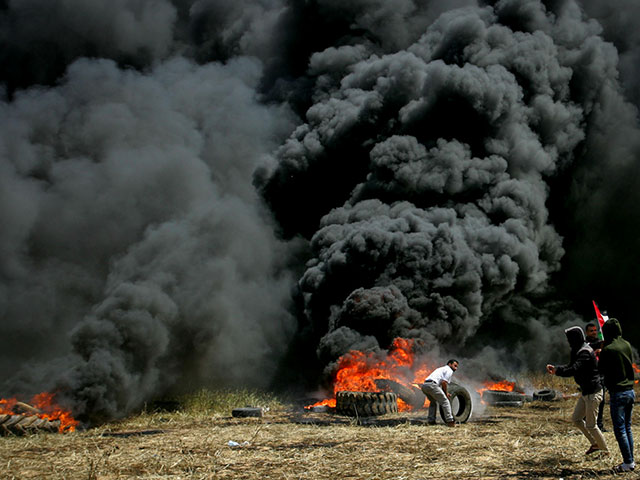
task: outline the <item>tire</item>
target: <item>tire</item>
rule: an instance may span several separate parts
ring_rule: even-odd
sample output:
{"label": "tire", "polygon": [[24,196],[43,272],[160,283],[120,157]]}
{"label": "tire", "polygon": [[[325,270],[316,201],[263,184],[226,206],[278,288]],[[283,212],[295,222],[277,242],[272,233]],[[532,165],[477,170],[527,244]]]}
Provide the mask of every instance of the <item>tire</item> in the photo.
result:
{"label": "tire", "polygon": [[232,410],[232,417],[262,417],[263,413],[262,408],[256,407],[243,407],[241,408],[237,408]]}
{"label": "tire", "polygon": [[[460,423],[464,423],[468,421],[472,413],[472,402],[470,394],[465,388],[458,384],[453,383],[448,386],[448,392],[451,396],[450,400],[452,407],[452,412],[455,422]],[[443,409],[440,406],[440,414],[442,419],[446,422]]]}
{"label": "tire", "polygon": [[39,432],[47,432],[54,433],[59,431],[60,424],[60,420],[52,421],[40,418],[36,415],[18,415],[4,414],[0,416],[0,435],[21,435]]}
{"label": "tire", "polygon": [[344,415],[361,417],[383,415],[389,413],[398,413],[397,398],[397,394],[390,392],[360,392],[342,391],[336,393],[336,413]]}
{"label": "tire", "polygon": [[545,390],[540,390],[533,393],[533,400],[547,401],[551,401],[555,399],[557,395],[557,391],[550,389],[543,389]]}
{"label": "tire", "polygon": [[418,409],[423,407],[426,399],[425,395],[421,389],[412,386],[410,387],[406,386],[392,380],[386,379],[376,379],[375,384],[380,390],[392,392],[397,394],[398,398],[402,400],[414,409]]}
{"label": "tire", "polygon": [[524,402],[522,401],[500,401],[502,402],[497,402],[491,405],[498,407],[522,407]]}
{"label": "tire", "polygon": [[525,395],[521,393],[515,392],[508,392],[492,390],[485,390],[482,394],[482,400],[489,405],[493,405],[504,402],[523,402]]}

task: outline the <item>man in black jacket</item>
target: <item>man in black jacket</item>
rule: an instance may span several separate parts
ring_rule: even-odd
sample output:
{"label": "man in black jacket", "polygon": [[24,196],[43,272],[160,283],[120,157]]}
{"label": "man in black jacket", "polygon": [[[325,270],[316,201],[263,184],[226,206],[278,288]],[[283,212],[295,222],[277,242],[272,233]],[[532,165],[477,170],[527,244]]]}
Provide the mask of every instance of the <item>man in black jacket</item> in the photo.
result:
{"label": "man in black jacket", "polygon": [[618,444],[623,457],[623,463],[614,468],[615,472],[625,472],[635,470],[635,465],[633,451],[633,439],[631,427],[632,410],[635,400],[635,396],[633,388],[634,382],[634,373],[632,361],[632,352],[630,344],[622,338],[620,325],[617,319],[611,318],[603,326],[604,346],[600,354],[599,367],[604,379],[605,386],[610,393],[610,410],[614,432]]}
{"label": "man in black jacket", "polygon": [[[603,340],[598,335],[598,327],[593,323],[588,323],[585,328],[586,341],[591,347],[593,349],[597,359],[599,358],[599,355],[603,345]],[[603,398],[598,408],[597,421],[597,425],[601,432],[605,432],[605,429],[603,425],[603,417],[605,402],[606,391],[603,387]],[[601,376],[602,383],[604,381]]]}
{"label": "man in black jacket", "polygon": [[590,442],[590,447],[586,453],[588,455],[598,451],[608,452],[605,440],[596,422],[598,407],[602,399],[603,394],[600,375],[598,369],[598,364],[593,350],[585,341],[585,336],[583,330],[578,325],[565,330],[565,334],[571,348],[569,364],[560,366],[546,365],[548,373],[564,377],[572,376],[581,389],[581,395],[576,404],[572,417],[572,421]]}

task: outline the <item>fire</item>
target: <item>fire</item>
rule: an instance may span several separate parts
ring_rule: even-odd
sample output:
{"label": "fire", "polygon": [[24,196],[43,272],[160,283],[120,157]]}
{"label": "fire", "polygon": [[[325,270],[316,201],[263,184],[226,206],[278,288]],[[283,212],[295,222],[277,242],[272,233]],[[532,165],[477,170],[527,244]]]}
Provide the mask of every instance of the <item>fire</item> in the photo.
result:
{"label": "fire", "polygon": [[[635,375],[635,377],[638,377],[640,373],[640,367],[638,367],[634,362],[632,365]],[[635,384],[639,383],[639,380],[636,378],[634,382]]]}
{"label": "fire", "polygon": [[477,392],[481,394],[484,391],[489,390],[496,391],[513,392],[516,386],[515,382],[511,382],[506,380],[504,380],[497,382],[484,382],[484,387],[477,390]]}
{"label": "fire", "polygon": [[[70,411],[64,409],[55,403],[54,399],[55,395],[51,393],[44,392],[34,396],[29,403],[29,404],[37,409],[42,413],[35,414],[39,417],[51,421],[60,421],[59,432],[74,432],[79,422],[74,419]],[[13,410],[18,401],[16,398],[9,398],[7,399],[0,399],[0,414],[14,414]]]}
{"label": "fire", "polygon": [[[389,352],[384,359],[379,354],[357,351],[351,351],[339,358],[337,370],[334,377],[333,386],[333,398],[323,400],[306,408],[325,405],[332,407],[336,406],[335,394],[340,391],[378,392],[380,390],[374,381],[380,379],[392,380],[409,387],[413,384],[421,384],[432,369],[425,365],[414,365],[413,341],[408,339],[396,338],[393,342]],[[397,408],[401,411],[411,410],[411,406],[399,399]]]}

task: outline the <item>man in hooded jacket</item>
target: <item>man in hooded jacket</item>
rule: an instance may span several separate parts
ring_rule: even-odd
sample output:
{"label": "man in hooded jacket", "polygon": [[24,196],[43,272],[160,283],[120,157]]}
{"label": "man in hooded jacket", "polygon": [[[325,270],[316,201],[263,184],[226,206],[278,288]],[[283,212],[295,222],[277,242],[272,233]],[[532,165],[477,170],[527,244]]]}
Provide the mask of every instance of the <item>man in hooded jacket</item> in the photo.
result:
{"label": "man in hooded jacket", "polygon": [[633,453],[633,439],[631,427],[632,410],[635,400],[635,396],[633,388],[634,382],[634,375],[631,344],[622,338],[621,325],[617,319],[611,318],[603,326],[604,346],[600,354],[599,367],[604,379],[605,386],[610,391],[610,412],[615,436],[623,458],[623,463],[613,469],[618,472],[627,472],[635,469],[635,465]]}
{"label": "man in hooded jacket", "polygon": [[581,395],[576,403],[572,417],[572,421],[590,442],[590,447],[586,453],[588,455],[598,451],[608,452],[604,437],[596,423],[598,407],[602,399],[603,393],[597,359],[591,346],[587,344],[583,330],[578,325],[564,330],[571,349],[569,364],[560,366],[546,365],[548,373],[564,377],[569,377],[573,376],[581,391]]}
{"label": "man in hooded jacket", "polygon": [[[603,340],[598,335],[598,327],[593,323],[588,323],[585,328],[586,341],[591,347],[593,349],[597,359],[599,359],[599,355],[603,345]],[[598,428],[603,432],[607,431],[604,428],[603,421],[606,391],[604,388],[603,389],[603,398],[598,408],[597,422]],[[604,387],[604,382],[601,375],[603,387]]]}

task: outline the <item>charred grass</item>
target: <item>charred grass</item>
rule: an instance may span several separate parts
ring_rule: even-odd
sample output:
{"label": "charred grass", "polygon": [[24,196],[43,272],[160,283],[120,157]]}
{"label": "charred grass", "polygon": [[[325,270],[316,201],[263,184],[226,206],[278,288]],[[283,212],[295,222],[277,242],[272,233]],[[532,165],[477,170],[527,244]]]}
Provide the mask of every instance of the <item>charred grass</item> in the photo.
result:
{"label": "charred grass", "polygon": [[[388,415],[371,419],[355,419],[328,413],[308,413],[298,406],[267,396],[245,392],[202,392],[182,400],[179,412],[148,411],[124,420],[68,434],[38,434],[29,436],[0,438],[0,479],[74,479],[97,480],[133,478],[158,479],[508,479],[568,479],[625,477],[610,473],[610,468],[621,461],[607,411],[605,415],[606,439],[612,454],[586,458],[584,453],[589,446],[584,438],[569,422],[575,399],[571,397],[552,402],[531,402],[519,407],[495,407],[477,408],[470,422],[453,428],[426,425],[426,411]],[[247,405],[268,407],[262,418],[233,418],[230,409]],[[571,394],[573,386],[569,383],[553,385]],[[634,424],[640,426],[640,408],[634,410]],[[229,446],[230,441],[240,446]]]}

